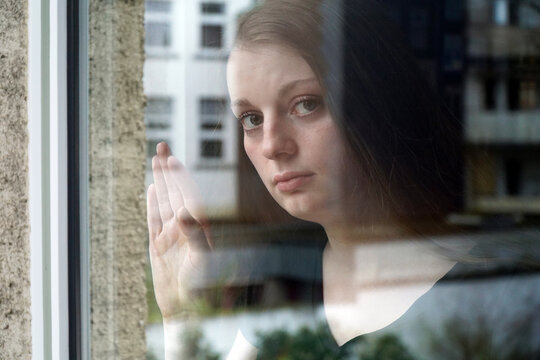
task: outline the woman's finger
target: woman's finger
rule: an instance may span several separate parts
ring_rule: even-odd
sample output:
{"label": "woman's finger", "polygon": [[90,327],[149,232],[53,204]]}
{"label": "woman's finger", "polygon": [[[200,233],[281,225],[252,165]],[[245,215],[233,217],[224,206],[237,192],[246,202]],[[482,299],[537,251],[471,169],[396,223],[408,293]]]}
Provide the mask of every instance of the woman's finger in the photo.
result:
{"label": "woman's finger", "polygon": [[180,161],[173,156],[169,156],[167,160],[168,166],[172,179],[176,184],[177,187],[181,192],[185,206],[189,211],[198,221],[202,223],[206,221],[206,217],[201,195],[200,195],[198,186]]}
{"label": "woman's finger", "polygon": [[147,218],[149,234],[151,244],[158,237],[162,230],[163,226],[161,219],[159,207],[154,184],[151,184],[147,192]]}
{"label": "woman's finger", "polygon": [[176,220],[179,224],[182,231],[188,240],[188,245],[191,250],[198,252],[203,251],[207,251],[211,249],[211,243],[209,242],[209,238],[207,238],[203,225],[196,220],[190,213],[186,207],[182,207],[176,214]]}
{"label": "woman's finger", "polygon": [[213,246],[210,230],[209,220],[208,220],[199,190],[199,188],[196,183],[180,161],[173,156],[169,156],[168,161],[168,167],[173,180],[176,184],[178,189],[181,191],[184,203],[183,205],[196,220],[201,225],[210,248],[214,247]]}
{"label": "woman's finger", "polygon": [[167,187],[168,192],[168,196],[171,207],[174,212],[184,206],[184,201],[182,193],[173,178],[171,171],[168,166],[168,158],[171,154],[170,148],[168,146],[165,142],[162,142],[157,145],[157,152],[164,179]]}
{"label": "woman's finger", "polygon": [[158,202],[158,205],[162,223],[164,223],[171,219],[174,215],[169,199],[167,185],[165,181],[162,169],[159,160],[156,155],[152,160],[152,166],[155,185],[155,189]]}
{"label": "woman's finger", "polygon": [[158,156],[162,156],[165,158],[166,158],[171,155],[171,151],[170,148],[166,142],[162,141],[163,142],[158,143],[156,147],[156,152]]}

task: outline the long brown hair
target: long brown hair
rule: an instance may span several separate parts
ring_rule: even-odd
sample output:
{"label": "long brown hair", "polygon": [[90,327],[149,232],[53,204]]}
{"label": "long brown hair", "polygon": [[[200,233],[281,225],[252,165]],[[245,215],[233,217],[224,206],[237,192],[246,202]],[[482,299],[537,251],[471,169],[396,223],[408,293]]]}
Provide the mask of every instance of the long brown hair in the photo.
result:
{"label": "long brown hair", "polygon": [[[413,219],[439,218],[460,205],[462,193],[461,175],[460,124],[449,112],[424,78],[404,40],[378,3],[371,0],[340,1],[343,5],[336,13],[335,0],[268,0],[240,18],[235,47],[245,48],[276,44],[290,47],[299,53],[312,68],[326,91],[327,101],[333,116],[360,165],[361,173],[355,175],[369,180],[368,192],[378,209],[366,209],[366,213],[378,214],[384,218]],[[338,35],[328,38],[329,29]],[[336,79],[340,82],[338,89],[335,85]],[[340,61],[332,61],[339,55]]]}

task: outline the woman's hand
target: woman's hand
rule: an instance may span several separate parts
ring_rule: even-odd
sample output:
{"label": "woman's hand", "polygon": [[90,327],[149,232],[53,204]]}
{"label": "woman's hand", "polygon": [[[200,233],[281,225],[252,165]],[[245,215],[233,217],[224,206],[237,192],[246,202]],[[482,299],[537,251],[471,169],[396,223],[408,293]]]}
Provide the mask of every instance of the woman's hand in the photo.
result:
{"label": "woman's hand", "polygon": [[206,257],[205,253],[213,247],[210,239],[208,221],[205,215],[197,185],[181,163],[171,155],[168,145],[162,142],[157,147],[157,154],[152,161],[154,184],[150,185],[147,196],[147,204],[149,236],[149,249],[156,300],[165,321],[183,317],[187,313],[193,310],[190,306],[192,300],[189,292],[203,279]]}

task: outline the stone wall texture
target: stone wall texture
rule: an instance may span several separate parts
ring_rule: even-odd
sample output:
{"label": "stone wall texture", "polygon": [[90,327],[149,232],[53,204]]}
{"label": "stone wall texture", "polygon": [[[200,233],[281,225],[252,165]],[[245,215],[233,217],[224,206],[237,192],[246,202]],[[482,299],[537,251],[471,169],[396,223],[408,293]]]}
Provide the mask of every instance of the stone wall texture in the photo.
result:
{"label": "stone wall texture", "polygon": [[144,180],[145,166],[144,96],[142,80],[144,57],[144,0],[89,0],[89,198],[91,265],[91,349],[93,359],[144,359],[146,350],[145,335],[146,305],[145,271],[147,247],[146,213]]}
{"label": "stone wall texture", "polygon": [[27,2],[16,0],[1,0],[0,5],[0,359],[31,359],[30,270],[29,224],[28,207],[28,174],[27,83]]}

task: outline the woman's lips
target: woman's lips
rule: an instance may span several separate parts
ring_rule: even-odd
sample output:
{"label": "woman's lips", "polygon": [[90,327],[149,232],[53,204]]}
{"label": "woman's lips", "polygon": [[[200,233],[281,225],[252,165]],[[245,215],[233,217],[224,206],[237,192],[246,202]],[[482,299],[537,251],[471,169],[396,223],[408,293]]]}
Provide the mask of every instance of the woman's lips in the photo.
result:
{"label": "woman's lips", "polygon": [[311,181],[313,174],[309,173],[287,172],[288,173],[279,174],[274,176],[273,181],[276,185],[277,189],[282,192],[292,192]]}

